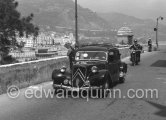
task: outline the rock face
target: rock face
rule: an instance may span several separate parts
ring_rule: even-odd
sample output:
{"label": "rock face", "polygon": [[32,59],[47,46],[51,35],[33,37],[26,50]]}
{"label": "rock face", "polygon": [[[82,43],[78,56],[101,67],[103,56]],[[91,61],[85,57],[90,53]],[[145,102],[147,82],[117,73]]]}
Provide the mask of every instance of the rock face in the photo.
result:
{"label": "rock face", "polygon": [[[35,17],[34,18],[34,22],[39,25],[43,27],[41,28],[48,29],[54,29],[57,25],[57,27],[61,27],[74,28],[75,24],[75,3],[71,0],[18,0],[19,4],[19,9],[22,14],[25,15],[32,13],[34,13]],[[93,13],[90,9],[84,8],[82,8],[79,4],[78,7],[78,24],[79,28],[86,29],[100,29],[109,28],[108,24],[105,20],[100,17],[94,12]]]}

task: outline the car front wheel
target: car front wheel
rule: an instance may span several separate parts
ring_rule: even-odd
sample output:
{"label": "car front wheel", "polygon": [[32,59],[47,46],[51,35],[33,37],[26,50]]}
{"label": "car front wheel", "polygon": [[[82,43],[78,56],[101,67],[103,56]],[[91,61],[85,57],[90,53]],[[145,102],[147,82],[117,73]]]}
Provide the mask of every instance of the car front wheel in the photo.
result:
{"label": "car front wheel", "polygon": [[124,83],[125,82],[125,78],[124,77],[120,77],[119,79],[119,83]]}
{"label": "car front wheel", "polygon": [[108,81],[108,79],[103,86],[102,89],[102,95],[99,95],[103,98],[106,98],[107,97],[109,93],[110,85]]}

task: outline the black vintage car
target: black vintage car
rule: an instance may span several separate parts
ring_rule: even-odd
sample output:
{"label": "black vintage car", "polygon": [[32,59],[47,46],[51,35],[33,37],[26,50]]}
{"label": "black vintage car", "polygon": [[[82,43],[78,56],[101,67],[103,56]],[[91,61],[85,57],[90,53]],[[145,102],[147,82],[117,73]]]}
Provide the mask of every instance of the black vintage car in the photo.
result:
{"label": "black vintage car", "polygon": [[120,55],[119,50],[115,47],[107,45],[108,46],[102,45],[98,45],[100,46],[94,45],[96,46],[88,46],[82,47],[77,50],[73,60],[73,64],[72,68],[69,73],[64,66],[59,70],[54,70],[52,74],[53,83],[53,87],[55,90],[60,89],[71,89],[69,90],[78,89],[80,90],[85,89],[90,89],[88,90],[97,89],[110,89],[114,84],[115,83],[123,83],[125,80],[125,75],[127,71],[127,65],[120,60]]}

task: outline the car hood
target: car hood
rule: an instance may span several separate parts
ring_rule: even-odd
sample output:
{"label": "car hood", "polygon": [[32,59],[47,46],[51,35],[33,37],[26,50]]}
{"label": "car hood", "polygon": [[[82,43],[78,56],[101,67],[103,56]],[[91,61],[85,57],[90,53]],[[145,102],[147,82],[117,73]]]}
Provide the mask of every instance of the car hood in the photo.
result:
{"label": "car hood", "polygon": [[90,67],[91,69],[92,66],[96,66],[100,69],[105,69],[106,63],[105,61],[80,61],[82,62],[78,62],[72,66],[75,67],[80,67],[78,66],[88,68]]}

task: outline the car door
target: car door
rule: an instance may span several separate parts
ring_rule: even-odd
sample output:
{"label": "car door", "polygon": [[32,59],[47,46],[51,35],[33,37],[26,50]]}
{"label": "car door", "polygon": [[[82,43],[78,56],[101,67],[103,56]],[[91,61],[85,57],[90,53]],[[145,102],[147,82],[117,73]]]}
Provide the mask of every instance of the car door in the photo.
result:
{"label": "car door", "polygon": [[118,80],[118,76],[117,76],[119,73],[118,63],[117,58],[116,52],[114,50],[110,50],[108,56],[108,68],[112,77],[112,79],[114,82]]}
{"label": "car door", "polygon": [[119,74],[120,62],[121,64],[120,59],[120,55],[119,50],[115,49],[114,53],[115,61],[114,60],[115,64],[115,80],[118,81],[119,81]]}

